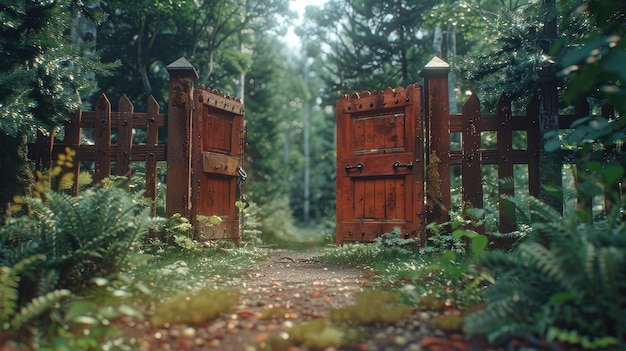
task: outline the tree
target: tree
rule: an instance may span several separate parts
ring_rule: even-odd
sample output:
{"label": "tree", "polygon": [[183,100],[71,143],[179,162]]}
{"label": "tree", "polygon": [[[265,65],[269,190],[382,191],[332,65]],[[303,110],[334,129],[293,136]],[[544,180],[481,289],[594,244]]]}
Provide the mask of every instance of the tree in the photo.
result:
{"label": "tree", "polygon": [[80,96],[87,96],[96,89],[96,84],[91,78],[94,72],[105,73],[112,65],[101,65],[97,55],[86,56],[82,54],[86,47],[71,45],[71,26],[77,16],[84,16],[94,20],[102,19],[89,7],[90,2],[76,0],[38,1],[29,1],[1,0],[0,4],[1,12],[0,39],[0,116],[0,198],[0,203],[3,207],[16,195],[29,194],[33,179],[28,161],[27,140],[38,131],[47,134],[53,133],[55,128],[81,106]]}
{"label": "tree", "polygon": [[[261,206],[259,213],[263,229],[263,240],[268,241],[280,241],[293,235],[295,226],[292,208],[291,183],[299,181],[302,170],[302,154],[293,144],[291,133],[295,133],[302,102],[303,84],[293,61],[285,61],[284,57],[288,55],[288,49],[274,36],[260,36],[252,48],[253,56],[252,68],[246,77],[246,86],[245,93],[247,141],[250,146],[246,150],[246,165],[250,170],[250,176],[246,184],[246,191],[254,203]],[[301,138],[301,130],[296,137]]]}
{"label": "tree", "polygon": [[283,32],[291,14],[288,9],[288,0],[249,0],[245,1],[227,0],[214,0],[156,2],[149,0],[135,1],[111,0],[103,3],[103,9],[110,19],[99,28],[98,47],[104,60],[120,59],[123,65],[112,77],[99,80],[103,90],[110,94],[120,95],[126,93],[140,108],[151,94],[159,101],[163,101],[167,91],[168,77],[165,66],[182,56],[194,64],[200,75],[199,83],[234,95],[240,76],[250,70],[252,59],[244,47],[251,47],[259,33]]}
{"label": "tree", "polygon": [[304,25],[296,32],[306,40],[308,53],[310,57],[322,56],[325,63],[322,73],[328,87],[325,98],[329,100],[334,100],[343,93],[371,89],[383,89],[388,86],[405,86],[419,80],[418,73],[433,53],[422,27],[422,16],[432,5],[426,2],[416,2],[408,3],[402,0],[386,1],[359,0],[351,1],[328,1],[323,8],[307,7]]}

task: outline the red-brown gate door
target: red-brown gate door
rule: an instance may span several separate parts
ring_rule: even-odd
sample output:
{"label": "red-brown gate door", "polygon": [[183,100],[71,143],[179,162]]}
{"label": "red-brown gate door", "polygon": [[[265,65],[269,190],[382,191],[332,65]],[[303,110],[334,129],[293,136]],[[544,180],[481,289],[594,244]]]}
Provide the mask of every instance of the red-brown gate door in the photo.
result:
{"label": "red-brown gate door", "polygon": [[346,96],[337,101],[337,180],[336,215],[337,225],[336,242],[339,246],[345,242],[357,241],[370,242],[385,233],[393,232],[394,227],[399,227],[404,238],[417,237],[421,231],[421,215],[424,205],[424,194],[423,129],[421,113],[421,87],[416,84],[405,88],[399,87],[395,89],[387,88],[384,92],[364,93],[350,97]]}
{"label": "red-brown gate door", "polygon": [[[196,229],[196,239],[201,240],[229,239],[239,243],[241,237],[239,223],[239,211],[236,205],[239,195],[238,183],[240,180],[242,168],[244,136],[244,106],[240,101],[220,93],[200,87],[194,91],[194,107],[192,129],[193,138],[192,143],[192,216]],[[214,215],[219,216],[222,220],[220,224],[211,223],[207,218]]]}

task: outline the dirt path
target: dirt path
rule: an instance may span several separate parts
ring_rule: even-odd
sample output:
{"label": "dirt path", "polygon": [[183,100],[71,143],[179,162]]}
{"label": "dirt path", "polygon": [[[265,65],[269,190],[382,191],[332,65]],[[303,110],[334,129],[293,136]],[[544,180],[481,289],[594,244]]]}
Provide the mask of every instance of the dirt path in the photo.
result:
{"label": "dirt path", "polygon": [[[241,302],[236,311],[200,326],[175,325],[159,329],[151,328],[147,321],[143,325],[144,332],[137,333],[138,343],[142,350],[209,350],[242,351],[269,350],[308,351],[307,347],[289,340],[289,331],[293,326],[316,319],[328,317],[330,308],[354,304],[354,294],[364,289],[368,282],[363,272],[357,269],[326,264],[318,260],[319,254],[284,252],[275,254],[250,271],[243,280],[233,282],[233,286],[242,290]],[[416,312],[408,318],[394,325],[375,324],[365,327],[362,339],[349,347],[329,348],[325,350],[406,350],[410,351],[467,349],[469,344],[460,337],[451,336],[460,340],[455,344],[439,345],[444,333],[431,328],[427,322],[432,316],[425,312]]]}

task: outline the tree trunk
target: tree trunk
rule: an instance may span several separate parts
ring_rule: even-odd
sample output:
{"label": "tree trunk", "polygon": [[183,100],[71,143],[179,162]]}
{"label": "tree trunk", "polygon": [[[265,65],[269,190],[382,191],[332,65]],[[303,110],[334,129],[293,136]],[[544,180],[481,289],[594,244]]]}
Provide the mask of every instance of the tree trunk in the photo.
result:
{"label": "tree trunk", "polygon": [[29,167],[27,140],[25,135],[20,135],[15,138],[4,133],[0,133],[0,203],[4,211],[15,195],[30,195],[31,191],[31,187],[34,181],[33,175]]}
{"label": "tree trunk", "polygon": [[[556,68],[554,65],[544,66],[541,74],[544,81],[540,91],[540,104],[539,121],[541,140],[539,155],[540,199],[550,205],[558,211],[562,213],[563,209],[562,199],[558,199],[552,196],[545,188],[545,186],[554,186],[558,188],[562,187],[562,165],[561,156],[558,151],[552,152],[546,152],[544,145],[554,138],[558,138],[558,135],[553,135],[549,138],[545,137],[546,133],[553,132],[558,130],[558,94],[556,76]],[[543,49],[546,54],[549,51],[557,36],[556,7],[555,0],[544,0],[544,4],[549,14],[544,25],[544,35],[547,44]]]}

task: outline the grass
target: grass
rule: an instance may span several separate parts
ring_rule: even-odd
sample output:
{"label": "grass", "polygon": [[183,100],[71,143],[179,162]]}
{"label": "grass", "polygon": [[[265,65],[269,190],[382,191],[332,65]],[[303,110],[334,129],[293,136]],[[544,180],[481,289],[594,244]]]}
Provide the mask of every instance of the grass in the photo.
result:
{"label": "grass", "polygon": [[154,301],[162,300],[180,293],[185,293],[203,288],[208,286],[217,288],[226,286],[228,282],[240,278],[260,260],[268,256],[272,251],[265,249],[249,247],[242,248],[223,246],[191,251],[171,251],[154,254],[147,263],[140,266],[130,272],[134,281],[147,286],[151,289],[150,298]]}

